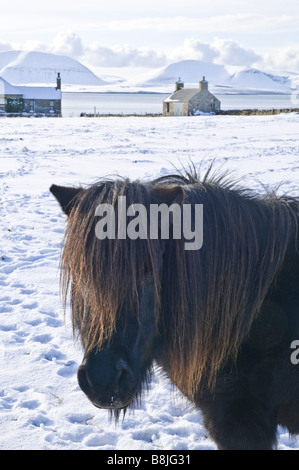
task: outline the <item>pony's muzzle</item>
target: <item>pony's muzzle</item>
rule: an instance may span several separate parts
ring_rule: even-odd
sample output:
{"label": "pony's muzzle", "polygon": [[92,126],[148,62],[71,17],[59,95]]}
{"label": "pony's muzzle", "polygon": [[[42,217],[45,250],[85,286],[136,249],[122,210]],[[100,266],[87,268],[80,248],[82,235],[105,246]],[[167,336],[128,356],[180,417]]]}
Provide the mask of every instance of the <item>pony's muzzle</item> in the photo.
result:
{"label": "pony's muzzle", "polygon": [[120,409],[128,406],[130,400],[128,398],[128,392],[131,388],[134,377],[133,371],[127,361],[123,358],[119,358],[114,365],[112,373],[110,386],[107,387],[107,383],[104,383],[105,379],[98,376],[88,362],[81,365],[78,370],[77,375],[79,386],[95,406],[102,408],[113,409]]}

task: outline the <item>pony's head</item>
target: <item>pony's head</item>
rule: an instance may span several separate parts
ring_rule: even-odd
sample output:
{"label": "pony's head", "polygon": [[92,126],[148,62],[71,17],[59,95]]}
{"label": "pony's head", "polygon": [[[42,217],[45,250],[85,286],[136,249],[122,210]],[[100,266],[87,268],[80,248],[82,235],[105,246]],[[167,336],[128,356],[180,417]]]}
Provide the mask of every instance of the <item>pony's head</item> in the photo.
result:
{"label": "pony's head", "polygon": [[[218,373],[228,361],[233,368],[240,346],[248,336],[269,289],[283,263],[288,245],[296,234],[298,215],[298,202],[286,197],[277,197],[274,193],[259,197],[221,178],[208,178],[208,173],[201,182],[196,177],[168,176],[148,183],[132,182],[125,180],[102,180],[86,189],[52,186],[51,190],[68,217],[62,256],[62,285],[65,301],[69,291],[74,331],[79,333],[85,354],[78,372],[79,385],[96,406],[114,410],[116,416],[139,397],[150,375],[154,359],[160,365],[183,393],[193,400],[203,382],[213,388]],[[158,224],[153,230],[150,217],[152,206],[175,206],[183,207],[179,212],[184,222],[193,207],[203,205],[204,244],[202,249],[191,250],[185,246],[184,238],[176,235],[175,210],[169,218],[169,237],[162,236],[164,227]],[[186,236],[197,232],[196,212],[192,211],[190,231],[182,230]]]}
{"label": "pony's head", "polygon": [[[135,182],[105,180],[87,189],[79,188],[69,188],[53,185],[50,190],[59,202],[64,212],[68,217],[62,257],[62,283],[65,300],[69,291],[70,297],[74,332],[78,332],[85,352],[83,361],[78,371],[78,384],[95,406],[112,410],[116,417],[139,397],[150,375],[158,339],[158,322],[160,302],[161,277],[165,244],[158,238],[152,239],[148,236],[135,239],[120,236],[119,228],[122,216],[132,204],[141,204],[149,215],[149,203],[162,201],[170,204],[176,201],[181,202],[183,195],[182,186],[172,185],[154,188]],[[99,207],[103,208],[105,215],[113,217],[113,223],[107,219],[105,229],[109,226],[113,231],[110,238],[97,235]],[[124,207],[120,207],[120,196],[126,198]],[[135,228],[141,230],[137,223]],[[103,229],[104,217],[101,221]]]}

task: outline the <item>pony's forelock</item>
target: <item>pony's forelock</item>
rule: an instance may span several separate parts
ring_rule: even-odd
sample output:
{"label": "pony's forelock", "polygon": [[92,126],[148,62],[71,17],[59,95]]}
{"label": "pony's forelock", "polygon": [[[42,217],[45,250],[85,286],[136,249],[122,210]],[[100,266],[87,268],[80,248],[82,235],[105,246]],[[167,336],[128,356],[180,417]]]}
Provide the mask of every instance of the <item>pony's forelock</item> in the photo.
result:
{"label": "pony's forelock", "polygon": [[158,271],[159,261],[162,255],[159,241],[148,238],[143,240],[115,239],[98,240],[95,234],[96,219],[95,214],[98,204],[109,203],[114,207],[116,217],[117,213],[118,196],[126,196],[127,206],[135,202],[141,203],[148,208],[150,202],[148,189],[143,185],[137,182],[131,183],[127,180],[105,180],[94,185],[83,192],[76,206],[70,214],[65,235],[64,246],[62,257],[62,286],[65,300],[70,289],[71,295],[73,330],[79,332],[82,342],[87,352],[96,346],[100,349],[105,342],[111,338],[115,330],[118,315],[123,307],[137,314],[137,291],[141,280],[147,273],[151,274],[154,284],[156,303],[159,302],[160,279]]}

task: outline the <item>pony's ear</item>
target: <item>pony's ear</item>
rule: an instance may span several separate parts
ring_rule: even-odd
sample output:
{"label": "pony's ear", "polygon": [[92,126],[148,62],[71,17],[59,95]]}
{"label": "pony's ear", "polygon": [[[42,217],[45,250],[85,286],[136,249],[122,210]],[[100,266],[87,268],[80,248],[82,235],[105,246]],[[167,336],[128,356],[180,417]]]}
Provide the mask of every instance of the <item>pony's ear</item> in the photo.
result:
{"label": "pony's ear", "polygon": [[156,185],[153,189],[152,193],[152,197],[151,199],[153,203],[165,203],[169,205],[176,203],[180,205],[183,203],[185,196],[185,191],[181,185],[163,185],[165,186]]}
{"label": "pony's ear", "polygon": [[74,205],[76,197],[79,193],[83,191],[83,189],[81,188],[69,187],[58,186],[54,184],[50,187],[50,192],[52,193],[59,203],[64,213],[65,213],[68,217]]}

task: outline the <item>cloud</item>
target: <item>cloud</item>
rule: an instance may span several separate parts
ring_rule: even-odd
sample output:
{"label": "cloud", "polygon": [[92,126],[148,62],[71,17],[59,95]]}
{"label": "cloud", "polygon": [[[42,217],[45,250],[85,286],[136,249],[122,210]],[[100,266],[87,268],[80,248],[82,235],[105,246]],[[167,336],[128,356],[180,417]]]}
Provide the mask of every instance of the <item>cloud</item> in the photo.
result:
{"label": "cloud", "polygon": [[299,73],[299,45],[289,46],[290,47],[279,48],[274,51],[274,50],[263,55],[263,56],[259,62],[258,65],[265,68],[276,70],[288,71],[295,72]]}
{"label": "cloud", "polygon": [[49,47],[49,49],[52,53],[60,55],[64,55],[69,56],[74,58],[82,56],[84,53],[84,49],[81,38],[74,32],[69,31],[67,32],[61,32],[56,35],[53,40]]}
{"label": "cloud", "polygon": [[127,45],[107,48],[96,42],[95,42],[85,49],[85,57],[88,62],[95,66],[110,67],[159,67],[166,64],[166,58],[164,54],[153,49],[147,48],[133,48]]}
{"label": "cloud", "polygon": [[37,40],[28,40],[21,44],[19,43],[8,43],[0,42],[0,51],[11,50],[33,51],[53,53],[53,54],[71,56],[69,57],[78,58],[83,55],[85,49],[83,45],[80,37],[74,32],[69,31],[67,32],[61,32],[56,35],[53,39],[51,43],[47,45]]}
{"label": "cloud", "polygon": [[28,41],[22,44],[17,44],[5,42],[0,42],[0,51],[13,50],[23,50],[27,51],[34,50],[69,56],[78,60],[89,68],[111,67],[116,68],[131,67],[157,68],[171,63],[187,59],[203,61],[226,65],[252,66],[264,69],[281,70],[299,72],[299,44],[287,47],[273,48],[262,54],[244,46],[238,42],[231,39],[216,38],[210,43],[204,42],[195,37],[186,38],[181,45],[168,49],[162,49],[135,47],[128,45],[118,45],[107,47],[98,42],[94,42],[88,45],[84,44],[81,38],[77,33],[70,31],[58,33],[48,45],[38,41]]}
{"label": "cloud", "polygon": [[171,61],[187,59],[200,60],[225,65],[230,65],[251,66],[261,59],[261,56],[255,53],[252,49],[248,49],[233,40],[216,38],[211,44],[200,41],[200,40],[189,38],[184,41],[183,45],[174,49],[170,55]]}
{"label": "cloud", "polygon": [[245,48],[236,42],[232,40],[222,39],[216,38],[214,41],[212,46],[215,51],[217,51],[217,55],[215,58],[215,62],[219,64],[227,65],[231,65],[248,66],[252,65],[262,58],[256,53],[251,49]]}
{"label": "cloud", "polygon": [[203,42],[195,38],[187,38],[182,45],[168,50],[159,50],[147,48],[133,48],[127,45],[107,48],[96,42],[92,44],[84,49],[84,58],[89,64],[99,67],[138,67],[155,68],[163,66],[173,62],[189,59],[192,60],[198,60],[227,65],[245,65],[250,66],[260,60],[260,56],[250,49],[245,48],[235,41],[216,38],[212,44]]}
{"label": "cloud", "polygon": [[33,51],[44,52],[48,52],[48,48],[46,45],[39,41],[35,40],[29,40],[22,44],[22,46],[17,47],[17,49],[27,51]]}
{"label": "cloud", "polygon": [[0,52],[3,52],[13,50],[13,46],[9,43],[0,41]]}
{"label": "cloud", "polygon": [[175,61],[187,59],[194,60],[200,60],[210,62],[214,62],[214,59],[218,56],[218,52],[213,46],[209,44],[193,38],[187,38],[181,46],[175,48],[169,53],[169,57],[171,61]]}

